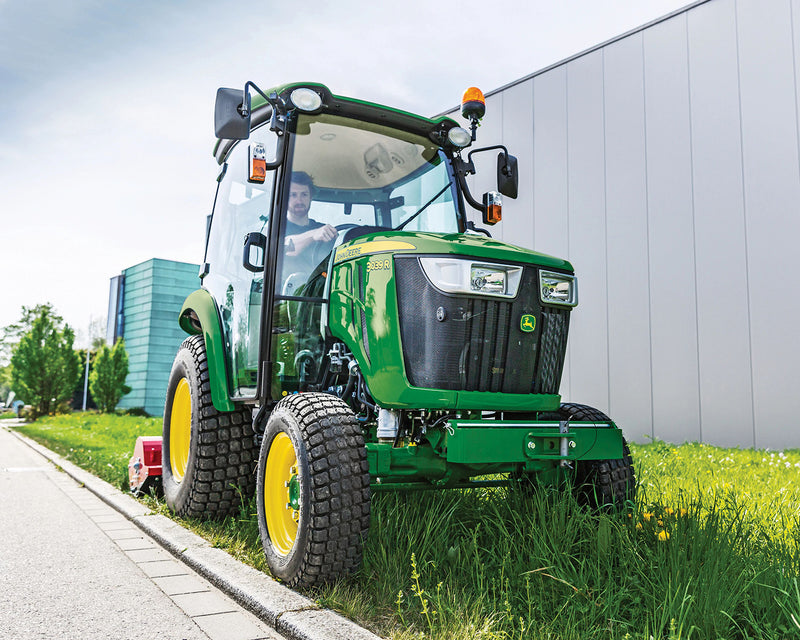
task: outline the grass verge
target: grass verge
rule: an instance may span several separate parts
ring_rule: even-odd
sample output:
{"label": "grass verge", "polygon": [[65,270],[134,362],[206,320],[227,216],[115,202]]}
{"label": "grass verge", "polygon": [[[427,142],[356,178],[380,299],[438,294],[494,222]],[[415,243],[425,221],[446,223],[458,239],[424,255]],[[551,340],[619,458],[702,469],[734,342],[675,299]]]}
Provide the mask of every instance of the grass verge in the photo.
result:
{"label": "grass verge", "polygon": [[[568,493],[545,491],[530,493],[501,489],[376,495],[362,569],[356,576],[308,593],[318,601],[392,639],[643,638],[755,638],[773,640],[800,637],[800,453],[723,449],[694,443],[676,447],[658,442],[632,448],[641,490],[637,502],[627,513],[594,513],[579,507]],[[84,414],[42,419],[19,430],[122,489],[127,489],[127,463],[137,436],[159,434],[160,419]],[[255,503],[251,499],[236,517],[215,523],[181,522],[250,565],[266,571],[258,537]],[[149,498],[151,507],[165,513],[164,505]]]}

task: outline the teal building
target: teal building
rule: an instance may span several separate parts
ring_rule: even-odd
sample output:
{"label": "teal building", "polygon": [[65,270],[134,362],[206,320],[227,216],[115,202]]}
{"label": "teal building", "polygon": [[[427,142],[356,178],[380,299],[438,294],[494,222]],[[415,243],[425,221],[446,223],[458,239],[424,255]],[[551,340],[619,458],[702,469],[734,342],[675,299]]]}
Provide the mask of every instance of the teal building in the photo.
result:
{"label": "teal building", "polygon": [[111,344],[119,337],[124,338],[129,358],[129,370],[126,383],[133,390],[121,399],[117,409],[142,408],[150,415],[159,416],[163,414],[168,377],[177,350],[187,335],[178,325],[178,315],[185,298],[200,286],[199,265],[154,258],[126,269],[118,276],[111,279],[106,340]]}

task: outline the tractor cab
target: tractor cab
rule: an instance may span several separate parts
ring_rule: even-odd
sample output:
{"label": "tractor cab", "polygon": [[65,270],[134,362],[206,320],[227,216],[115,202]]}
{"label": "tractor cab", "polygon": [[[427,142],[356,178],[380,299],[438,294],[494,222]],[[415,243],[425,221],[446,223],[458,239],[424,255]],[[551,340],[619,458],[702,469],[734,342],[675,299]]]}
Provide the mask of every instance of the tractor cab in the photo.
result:
{"label": "tractor cab", "polygon": [[[433,121],[363,103],[334,98],[323,86],[291,86],[275,91],[251,110],[251,130],[231,133],[247,137],[244,141],[220,140],[215,151],[222,168],[214,212],[210,222],[202,283],[217,302],[224,337],[230,356],[227,362],[228,392],[234,400],[278,400],[286,394],[309,389],[318,377],[325,353],[326,287],[329,275],[328,263],[334,251],[360,237],[376,233],[401,236],[405,232],[453,234],[466,232],[467,224],[459,181],[452,159],[472,138],[447,117]],[[242,119],[243,93],[220,90],[217,109],[217,131],[223,135]],[[262,330],[268,326],[269,340],[262,340]],[[258,365],[270,361],[270,374]]]}

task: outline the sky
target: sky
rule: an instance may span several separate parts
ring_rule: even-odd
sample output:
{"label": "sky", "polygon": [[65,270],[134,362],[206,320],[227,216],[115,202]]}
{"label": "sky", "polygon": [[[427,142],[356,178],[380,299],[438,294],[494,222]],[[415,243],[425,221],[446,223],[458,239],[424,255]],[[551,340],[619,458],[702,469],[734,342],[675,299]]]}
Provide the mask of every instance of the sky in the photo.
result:
{"label": "sky", "polygon": [[334,92],[431,116],[456,106],[468,85],[491,91],[690,4],[689,0],[514,0],[495,5],[482,1],[442,2],[418,0],[400,2],[313,1],[238,3],[224,1],[82,0],[0,0],[0,328],[19,320],[22,307],[49,301],[77,333],[76,346],[86,346],[89,324],[106,318],[110,277],[153,257],[195,263],[202,262],[205,218],[211,210],[218,167],[212,156],[214,99],[218,86],[241,88],[250,79],[263,89],[292,81],[320,81]]}

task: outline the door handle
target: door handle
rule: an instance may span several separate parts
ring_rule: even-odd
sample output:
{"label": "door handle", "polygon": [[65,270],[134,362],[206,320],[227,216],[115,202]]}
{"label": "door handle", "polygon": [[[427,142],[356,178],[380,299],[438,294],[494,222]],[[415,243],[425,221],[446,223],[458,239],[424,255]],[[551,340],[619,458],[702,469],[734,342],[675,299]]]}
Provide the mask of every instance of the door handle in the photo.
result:
{"label": "door handle", "polygon": [[[249,271],[256,273],[262,272],[264,268],[264,258],[266,251],[267,240],[265,235],[259,232],[250,232],[244,237],[243,262],[243,267]],[[261,253],[262,259],[259,265],[251,263],[251,251],[253,247],[261,249]]]}

